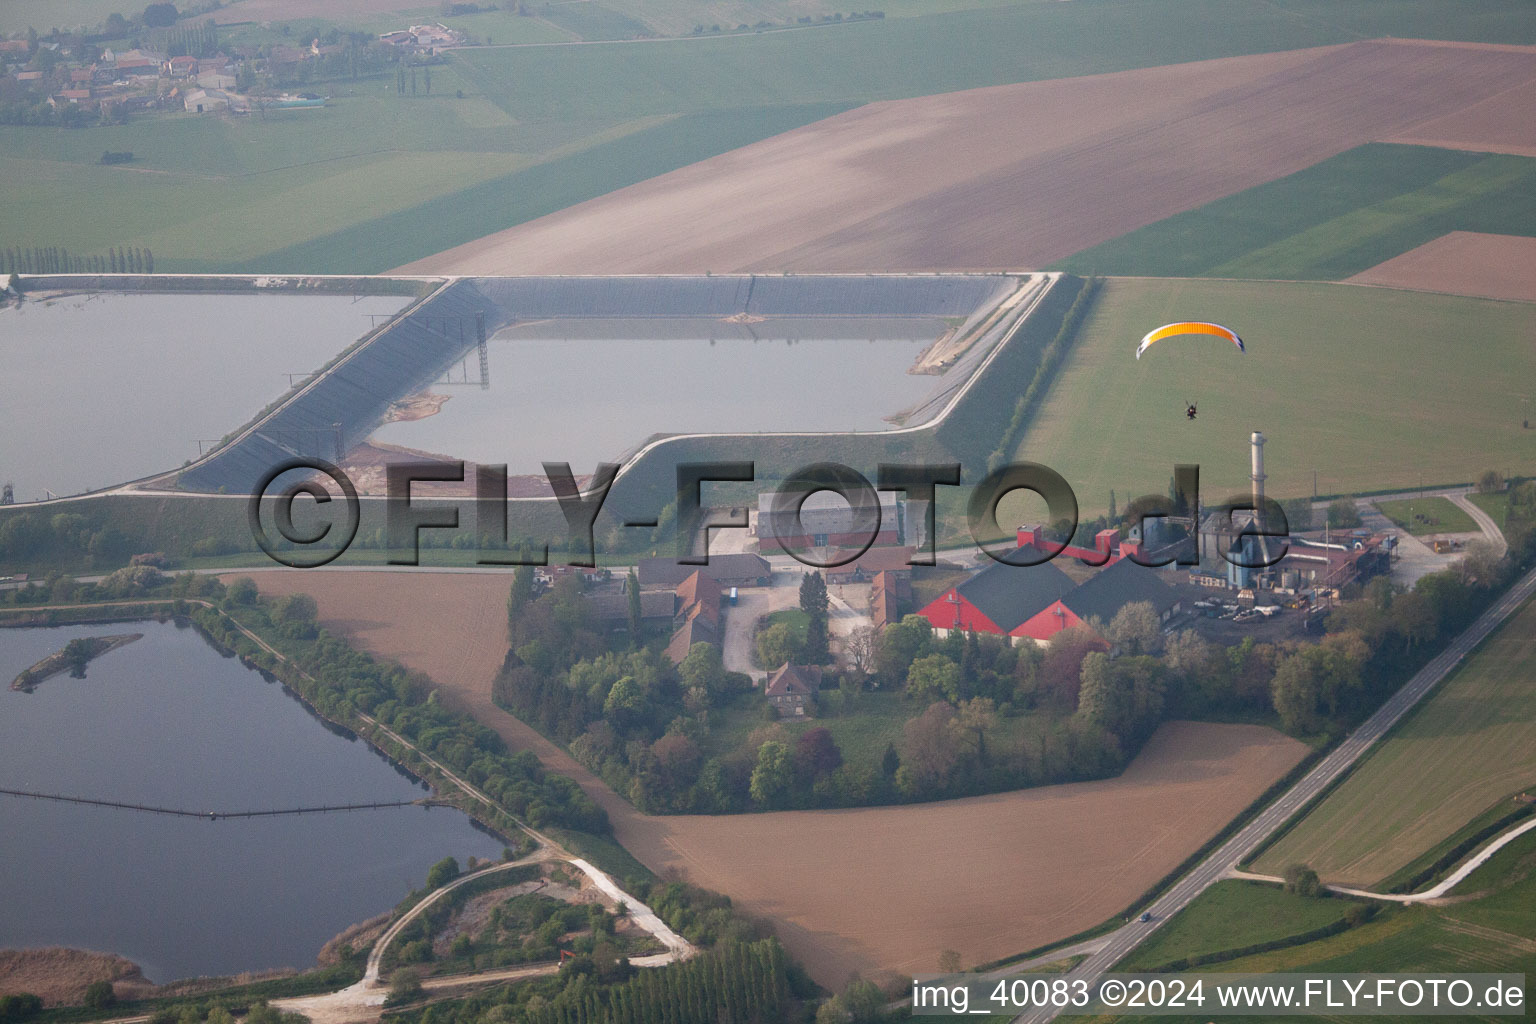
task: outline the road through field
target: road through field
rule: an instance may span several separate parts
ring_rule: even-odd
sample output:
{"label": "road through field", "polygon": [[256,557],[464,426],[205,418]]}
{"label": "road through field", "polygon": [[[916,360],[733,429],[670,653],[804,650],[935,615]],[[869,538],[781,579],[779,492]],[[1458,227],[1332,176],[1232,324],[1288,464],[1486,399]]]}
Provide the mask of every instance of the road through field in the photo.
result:
{"label": "road through field", "polygon": [[[1383,735],[1437,686],[1463,659],[1536,592],[1536,569],[1519,580],[1511,589],[1392,696],[1373,715],[1300,780],[1150,906],[1151,921],[1129,923],[1112,934],[1103,949],[1091,954],[1067,975],[1091,984],[1126,956],[1160,926],[1233,869],[1270,836],[1369,751]],[[1015,1020],[1027,1024],[1042,1024],[1060,1015],[1058,1008],[1046,1008],[1019,1015]]]}

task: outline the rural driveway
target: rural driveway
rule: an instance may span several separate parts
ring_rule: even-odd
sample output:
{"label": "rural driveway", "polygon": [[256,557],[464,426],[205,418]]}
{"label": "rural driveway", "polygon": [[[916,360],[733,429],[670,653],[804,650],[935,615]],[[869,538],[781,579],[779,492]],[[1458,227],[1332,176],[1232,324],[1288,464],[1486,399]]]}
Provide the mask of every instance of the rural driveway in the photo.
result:
{"label": "rural driveway", "polygon": [[[1220,879],[1226,877],[1263,842],[1359,760],[1393,726],[1536,591],[1536,570],[1530,571],[1422,669],[1306,775],[1150,905],[1151,921],[1135,921],[1111,933],[1105,946],[1069,972],[1068,977],[1085,981],[1091,986],[1164,923]],[[1050,1006],[1022,1014],[1015,1021],[1039,1024],[1055,1019],[1061,1009]]]}
{"label": "rural driveway", "polygon": [[724,637],[722,647],[722,662],[727,671],[744,672],[759,682],[767,673],[753,664],[751,654],[756,623],[763,617],[773,612],[799,606],[799,575],[774,572],[774,586],[763,588],[742,588],[738,590],[738,604],[724,608]]}

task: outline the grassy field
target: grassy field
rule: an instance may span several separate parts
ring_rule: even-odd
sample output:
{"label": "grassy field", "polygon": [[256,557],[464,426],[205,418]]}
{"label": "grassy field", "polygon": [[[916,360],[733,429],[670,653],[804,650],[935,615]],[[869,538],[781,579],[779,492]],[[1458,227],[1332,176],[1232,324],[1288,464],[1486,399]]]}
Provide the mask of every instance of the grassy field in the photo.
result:
{"label": "grassy field", "polygon": [[[1536,973],[1536,834],[1528,834],[1498,853],[1459,886],[1457,892],[1474,898],[1439,907],[1384,908],[1375,920],[1331,937],[1294,947],[1225,962],[1213,970],[1250,973],[1319,972],[1423,973],[1457,971]],[[1197,938],[1220,928],[1226,909],[1220,902],[1207,903],[1204,896],[1166,927]],[[1280,893],[1277,900],[1295,911],[1303,905],[1328,903]],[[1193,943],[1182,943],[1168,951],[1182,957],[1195,951]],[[1268,1022],[1318,1019],[1269,1017],[1257,1018]],[[1413,1020],[1422,1018],[1377,1017],[1381,1020]],[[1141,1018],[1122,1017],[1102,1019],[1136,1020]],[[1246,940],[1247,932],[1232,933]],[[1229,1022],[1250,1018],[1226,1017]],[[1270,906],[1270,913],[1286,912]]]}
{"label": "grassy field", "polygon": [[1433,847],[1509,792],[1536,783],[1536,632],[1536,603],[1529,603],[1494,634],[1441,688],[1370,755],[1340,787],[1256,861],[1255,870],[1274,874],[1294,863],[1308,863],[1327,881],[1372,886]]}
{"label": "grassy field", "polygon": [[1503,526],[1507,515],[1509,504],[1509,494],[1508,489],[1490,494],[1475,493],[1469,494],[1469,500],[1492,518],[1497,525]]}
{"label": "grassy field", "polygon": [[[801,31],[754,33],[646,44],[467,48],[433,71],[433,96],[396,97],[391,79],[321,84],[334,99],[326,108],[236,120],[178,115],[137,118],[125,126],[72,129],[0,128],[0,169],[10,188],[0,232],[7,245],[60,245],[81,254],[119,245],[148,246],[164,270],[374,271],[385,269],[871,100],[1349,41],[1367,34],[1536,42],[1536,18],[1513,0],[1471,0],[1452,13],[1429,0],[1264,3],[1259,0],[1179,0],[1150,9],[1132,0],[1086,0],[1071,4],[1024,3],[963,11],[967,0],[948,0],[933,14],[852,22]],[[623,35],[644,17],[639,6],[550,5],[548,14],[535,3],[534,18],[493,12],[465,29],[498,40],[537,42],[551,34]],[[55,5],[20,0],[0,6],[0,30],[46,16],[71,25],[99,20],[113,8],[88,0]],[[135,163],[103,169],[95,163],[106,149],[134,151]],[[394,17],[381,8],[361,18],[375,29]],[[701,8],[677,3],[664,5],[673,19]],[[893,13],[915,14],[922,8],[906,2]]]}
{"label": "grassy field", "polygon": [[1125,971],[1152,970],[1179,959],[1218,952],[1298,935],[1332,924],[1342,918],[1352,902],[1341,899],[1305,899],[1286,893],[1280,886],[1237,880],[1223,880],[1210,888],[1116,967]]}
{"label": "grassy field", "polygon": [[1376,508],[1396,525],[1414,535],[1478,532],[1478,526],[1471,516],[1448,499],[1441,497],[1422,498],[1375,502]]}
{"label": "grassy field", "polygon": [[[1175,463],[1198,463],[1207,502],[1248,488],[1248,433],[1264,430],[1269,494],[1282,498],[1312,495],[1315,469],[1319,493],[1356,493],[1470,480],[1489,465],[1530,466],[1529,434],[1520,427],[1529,402],[1518,382],[1536,371],[1536,354],[1529,344],[1528,305],[1336,285],[1186,280],[1110,279],[1017,454],[1055,468],[1073,485],[1085,514],[1096,514],[1115,488],[1122,508],[1136,494],[1165,493]],[[1248,342],[1245,356],[1220,339],[1192,337],[1165,340],[1136,361],[1136,341],[1155,325],[1182,319],[1213,320],[1235,328]],[[1198,403],[1198,421],[1185,420],[1185,402]]]}
{"label": "grassy field", "polygon": [[1536,159],[1415,146],[1374,144],[1358,147],[1302,171],[1147,226],[1069,257],[1057,267],[1079,273],[1167,276],[1199,276],[1304,280],[1342,280],[1454,229],[1536,236]]}

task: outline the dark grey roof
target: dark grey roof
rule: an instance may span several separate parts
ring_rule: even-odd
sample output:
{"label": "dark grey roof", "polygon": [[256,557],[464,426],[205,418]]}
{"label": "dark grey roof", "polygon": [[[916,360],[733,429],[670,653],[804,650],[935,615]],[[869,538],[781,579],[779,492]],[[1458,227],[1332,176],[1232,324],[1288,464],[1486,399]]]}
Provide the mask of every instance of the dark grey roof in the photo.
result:
{"label": "dark grey roof", "polygon": [[677,586],[695,571],[719,581],[754,579],[771,575],[771,565],[759,555],[743,553],[711,555],[707,565],[682,565],[673,557],[657,557],[641,559],[637,568],[637,576],[642,585],[658,585]]}
{"label": "dark grey roof", "polygon": [[[626,621],[629,613],[628,595],[624,593],[587,594],[587,600],[595,616],[601,621]],[[669,619],[673,616],[675,599],[672,593],[660,590],[642,592],[640,596],[642,620]]]}
{"label": "dark grey roof", "polygon": [[1150,603],[1160,616],[1178,601],[1178,595],[1161,578],[1156,570],[1142,566],[1128,559],[1122,559],[1096,574],[1063,598],[1063,603],[1073,612],[1084,620],[1096,617],[1107,623],[1127,604],[1144,601]]}
{"label": "dark grey roof", "polygon": [[1014,566],[996,562],[957,586],[958,593],[1005,632],[1009,632],[1065,595],[1074,588],[1072,580],[1051,562],[1030,566]]}

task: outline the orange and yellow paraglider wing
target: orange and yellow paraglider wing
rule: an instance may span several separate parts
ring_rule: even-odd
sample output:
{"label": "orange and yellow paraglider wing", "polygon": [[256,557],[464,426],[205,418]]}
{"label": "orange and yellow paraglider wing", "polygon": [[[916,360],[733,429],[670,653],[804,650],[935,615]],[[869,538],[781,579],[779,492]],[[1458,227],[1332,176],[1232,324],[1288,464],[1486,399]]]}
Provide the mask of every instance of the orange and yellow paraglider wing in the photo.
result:
{"label": "orange and yellow paraglider wing", "polygon": [[1230,341],[1241,351],[1245,351],[1244,343],[1236,333],[1221,325],[1207,322],[1179,322],[1165,325],[1150,332],[1143,338],[1136,352],[1136,358],[1140,358],[1143,352],[1156,342],[1165,338],[1182,335],[1201,334],[1216,336]]}

